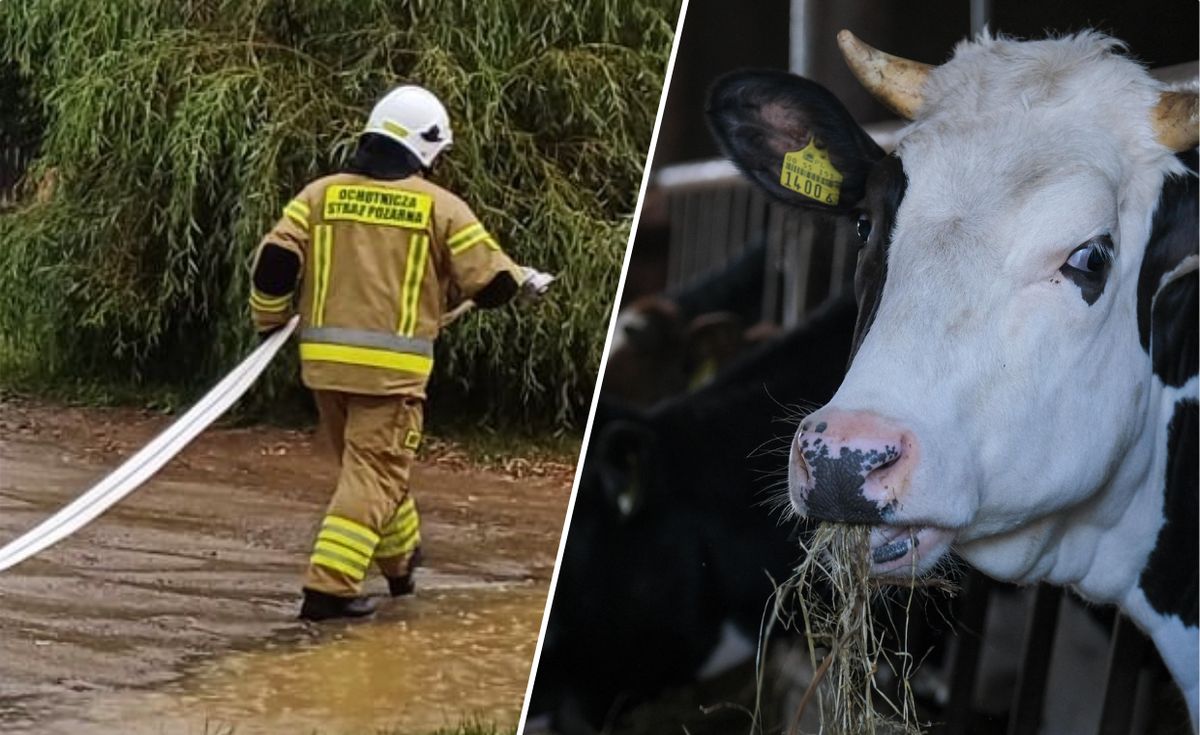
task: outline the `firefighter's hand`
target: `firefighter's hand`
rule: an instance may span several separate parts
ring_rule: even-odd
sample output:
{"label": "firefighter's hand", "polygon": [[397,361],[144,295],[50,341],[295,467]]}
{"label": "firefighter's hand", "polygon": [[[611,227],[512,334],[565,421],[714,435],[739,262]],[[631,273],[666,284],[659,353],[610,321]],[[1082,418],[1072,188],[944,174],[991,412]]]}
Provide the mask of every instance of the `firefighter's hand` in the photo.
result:
{"label": "firefighter's hand", "polygon": [[524,302],[531,302],[539,300],[546,292],[551,284],[556,280],[556,276],[538,271],[532,268],[523,267],[525,276],[520,286],[519,298]]}

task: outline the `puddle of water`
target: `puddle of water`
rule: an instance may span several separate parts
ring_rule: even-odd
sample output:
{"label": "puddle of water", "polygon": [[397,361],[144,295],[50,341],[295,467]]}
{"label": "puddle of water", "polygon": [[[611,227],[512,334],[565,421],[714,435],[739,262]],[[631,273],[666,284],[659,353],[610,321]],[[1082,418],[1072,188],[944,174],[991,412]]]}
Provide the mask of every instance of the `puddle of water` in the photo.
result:
{"label": "puddle of water", "polygon": [[544,585],[524,586],[425,593],[386,605],[373,623],[347,626],[311,644],[230,655],[201,666],[177,683],[158,690],[101,695],[76,716],[40,723],[38,733],[193,733],[209,735],[263,733],[372,733],[382,730],[421,735],[474,718],[508,728],[518,719],[546,595]]}

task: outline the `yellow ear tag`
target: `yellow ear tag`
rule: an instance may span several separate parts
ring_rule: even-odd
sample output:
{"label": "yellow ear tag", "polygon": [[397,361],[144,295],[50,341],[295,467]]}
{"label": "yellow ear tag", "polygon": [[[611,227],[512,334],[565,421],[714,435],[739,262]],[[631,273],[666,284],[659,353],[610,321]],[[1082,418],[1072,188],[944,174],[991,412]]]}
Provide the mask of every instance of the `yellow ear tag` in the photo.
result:
{"label": "yellow ear tag", "polygon": [[808,143],[802,150],[787,152],[784,157],[780,177],[780,184],[790,190],[827,205],[833,206],[838,203],[843,176],[831,163],[827,150],[815,146],[815,138],[810,138]]}

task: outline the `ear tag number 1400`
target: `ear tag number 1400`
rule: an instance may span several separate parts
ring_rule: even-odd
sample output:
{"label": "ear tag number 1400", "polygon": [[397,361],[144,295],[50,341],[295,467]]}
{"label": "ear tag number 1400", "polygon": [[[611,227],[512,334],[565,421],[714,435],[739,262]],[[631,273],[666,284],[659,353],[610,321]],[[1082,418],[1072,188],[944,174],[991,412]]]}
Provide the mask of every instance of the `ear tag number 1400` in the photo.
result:
{"label": "ear tag number 1400", "polygon": [[779,184],[790,190],[827,205],[834,206],[838,203],[843,176],[831,163],[827,150],[816,145],[815,138],[810,138],[808,144],[800,150],[788,152],[784,155]]}

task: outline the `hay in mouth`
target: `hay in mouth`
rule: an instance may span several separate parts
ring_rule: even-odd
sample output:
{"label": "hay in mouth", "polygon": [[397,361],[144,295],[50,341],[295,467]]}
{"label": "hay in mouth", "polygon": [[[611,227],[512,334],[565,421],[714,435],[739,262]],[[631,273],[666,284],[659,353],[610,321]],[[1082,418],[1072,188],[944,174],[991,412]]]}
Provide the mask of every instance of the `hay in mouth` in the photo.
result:
{"label": "hay in mouth", "polygon": [[[788,734],[799,735],[802,715],[812,708],[818,709],[821,735],[920,735],[930,723],[920,723],[910,682],[917,662],[907,650],[908,620],[914,609],[912,602],[918,588],[954,589],[948,580],[916,575],[915,565],[907,577],[871,578],[872,563],[900,558],[917,543],[913,532],[872,549],[870,526],[822,523],[807,541],[802,541],[803,560],[791,578],[776,590],[775,618],[786,627],[801,626],[815,675],[796,710]],[[885,641],[886,628],[874,605],[884,589],[897,586],[908,588],[901,591],[900,620],[891,619],[899,650],[888,650]],[[892,686],[881,686],[879,673],[887,671],[894,675]]]}

